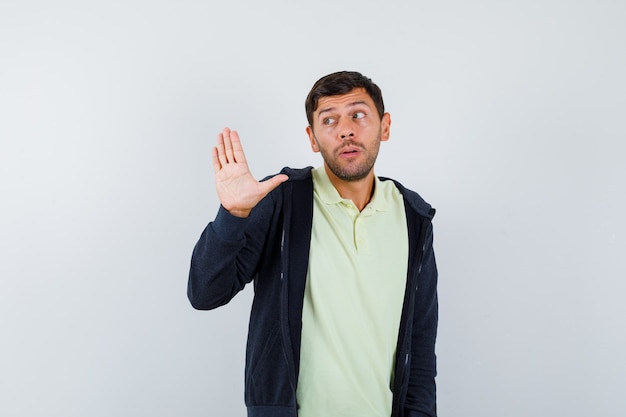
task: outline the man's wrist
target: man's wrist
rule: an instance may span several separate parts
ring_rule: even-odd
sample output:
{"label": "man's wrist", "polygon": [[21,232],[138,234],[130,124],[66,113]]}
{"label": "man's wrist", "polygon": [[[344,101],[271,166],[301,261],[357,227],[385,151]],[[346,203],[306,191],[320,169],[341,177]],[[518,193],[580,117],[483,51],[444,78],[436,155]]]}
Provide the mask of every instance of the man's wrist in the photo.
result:
{"label": "man's wrist", "polygon": [[250,209],[226,209],[230,214],[236,217],[245,218],[247,218],[249,215],[251,211]]}

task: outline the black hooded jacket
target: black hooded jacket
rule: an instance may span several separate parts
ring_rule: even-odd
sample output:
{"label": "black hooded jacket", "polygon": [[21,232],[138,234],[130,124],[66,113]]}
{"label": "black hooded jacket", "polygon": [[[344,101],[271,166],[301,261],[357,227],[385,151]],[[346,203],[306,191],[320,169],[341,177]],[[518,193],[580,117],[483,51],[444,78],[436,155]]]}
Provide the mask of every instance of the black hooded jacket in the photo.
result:
{"label": "black hooded jacket", "polygon": [[[308,264],[313,210],[313,185],[311,171],[310,167],[303,169],[284,168],[281,172],[290,178],[270,193],[255,207],[247,218],[234,217],[221,206],[214,221],[206,227],[193,251],[187,293],[192,306],[197,309],[208,310],[227,304],[247,283],[254,281],[254,298],[251,313],[246,355],[245,398],[249,417],[297,417],[296,386],[298,380],[303,301]],[[408,273],[397,346],[393,388],[392,417],[436,417],[436,368],[435,345],[438,317],[437,272],[433,248],[432,218],[435,211],[418,194],[393,181],[404,197],[409,243]]]}

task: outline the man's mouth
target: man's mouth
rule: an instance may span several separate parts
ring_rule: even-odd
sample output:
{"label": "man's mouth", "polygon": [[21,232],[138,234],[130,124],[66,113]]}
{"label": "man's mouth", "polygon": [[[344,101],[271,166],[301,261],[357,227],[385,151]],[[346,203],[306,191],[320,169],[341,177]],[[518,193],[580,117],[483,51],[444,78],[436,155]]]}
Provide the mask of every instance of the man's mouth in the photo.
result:
{"label": "man's mouth", "polygon": [[358,147],[354,146],[348,146],[340,150],[339,155],[344,157],[348,157],[355,156],[361,152],[361,151]]}

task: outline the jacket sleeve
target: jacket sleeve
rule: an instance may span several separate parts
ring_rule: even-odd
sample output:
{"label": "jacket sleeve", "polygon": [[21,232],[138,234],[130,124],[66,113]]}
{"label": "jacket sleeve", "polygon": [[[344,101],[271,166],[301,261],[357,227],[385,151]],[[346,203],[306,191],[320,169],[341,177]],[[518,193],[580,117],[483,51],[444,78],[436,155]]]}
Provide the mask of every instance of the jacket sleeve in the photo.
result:
{"label": "jacket sleeve", "polygon": [[255,277],[262,254],[272,217],[274,205],[271,194],[263,199],[252,211],[248,218],[240,218],[232,215],[221,206],[214,221],[208,224],[201,235],[193,250],[188,282],[187,295],[193,307],[202,310],[209,310],[226,304]]}
{"label": "jacket sleeve", "polygon": [[433,233],[431,224],[425,240],[422,262],[418,277],[418,288],[415,300],[411,349],[411,356],[410,375],[405,406],[405,415],[409,417],[433,417],[437,416],[436,403],[436,387],[435,382],[436,372],[436,362],[435,345],[437,333],[438,315],[437,281],[438,276],[433,246]]}

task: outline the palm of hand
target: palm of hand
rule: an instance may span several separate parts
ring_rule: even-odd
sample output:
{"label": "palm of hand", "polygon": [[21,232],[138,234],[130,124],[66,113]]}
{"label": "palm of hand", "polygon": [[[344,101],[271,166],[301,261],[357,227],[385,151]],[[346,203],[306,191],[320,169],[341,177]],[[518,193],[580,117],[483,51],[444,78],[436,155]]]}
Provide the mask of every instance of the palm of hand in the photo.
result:
{"label": "palm of hand", "polygon": [[222,205],[230,212],[249,211],[266,195],[260,190],[259,183],[252,175],[247,164],[235,162],[226,164],[215,176],[215,183],[218,196]]}

